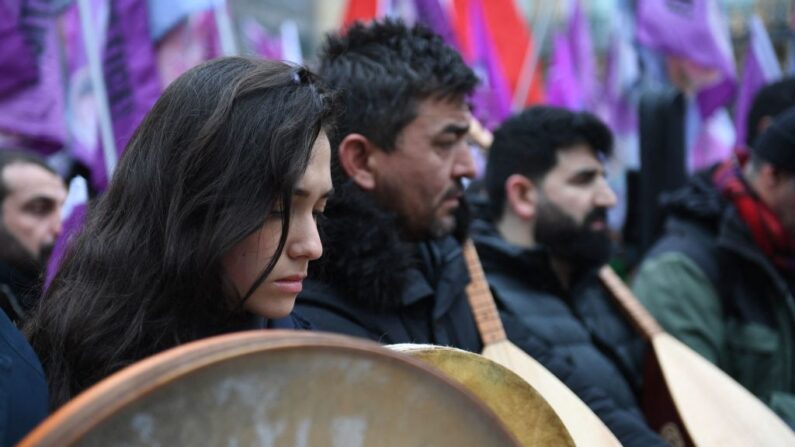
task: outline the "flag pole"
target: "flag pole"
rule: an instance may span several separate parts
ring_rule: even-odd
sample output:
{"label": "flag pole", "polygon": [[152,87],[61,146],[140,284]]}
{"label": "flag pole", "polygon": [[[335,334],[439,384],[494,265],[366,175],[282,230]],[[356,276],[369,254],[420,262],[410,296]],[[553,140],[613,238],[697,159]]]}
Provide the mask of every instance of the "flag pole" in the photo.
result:
{"label": "flag pole", "polygon": [[528,45],[520,73],[519,82],[512,103],[512,110],[517,111],[522,109],[532,84],[538,62],[541,49],[545,39],[553,11],[551,5],[554,7],[554,3],[548,2],[539,2],[538,6],[539,10],[538,14],[539,18],[538,26],[533,26],[533,45]]}
{"label": "flag pole", "polygon": [[100,58],[98,41],[91,14],[91,9],[89,5],[89,0],[78,0],[78,9],[84,45],[89,66],[91,80],[97,107],[99,124],[106,170],[108,181],[111,179],[117,163],[117,154],[111,119],[109,103]]}
{"label": "flag pole", "polygon": [[225,0],[213,8],[217,28],[219,33],[219,36],[222,52],[224,56],[234,56],[239,54],[233,30],[232,23],[227,8],[227,2]]}

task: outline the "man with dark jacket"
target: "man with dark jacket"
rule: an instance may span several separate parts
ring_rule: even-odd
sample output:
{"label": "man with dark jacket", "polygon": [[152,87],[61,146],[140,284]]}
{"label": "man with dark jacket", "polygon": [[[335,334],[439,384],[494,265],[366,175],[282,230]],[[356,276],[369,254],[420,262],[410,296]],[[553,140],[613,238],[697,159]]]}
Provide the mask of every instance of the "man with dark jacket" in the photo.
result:
{"label": "man with dark jacket", "polygon": [[795,108],[777,117],[758,138],[750,151],[750,160],[731,159],[706,171],[696,174],[686,186],[662,199],[667,212],[665,233],[646,256],[634,280],[634,292],[668,332],[721,368],[763,401],[793,426],[795,422],[795,238]]}
{"label": "man with dark jacket", "polygon": [[0,150],[0,308],[19,326],[40,295],[41,276],[52,248],[61,229],[60,211],[66,196],[66,189],[63,180],[37,156],[23,152]]}
{"label": "man with dark jacket", "polygon": [[[531,354],[535,351],[525,345],[530,341],[544,347],[554,358],[566,360],[571,370],[565,374],[543,355],[536,358],[560,378],[592,408],[624,445],[654,445],[662,442],[645,422],[636,398],[642,384],[642,363],[647,345],[633,330],[598,280],[597,271],[610,257],[611,248],[606,219],[607,209],[615,205],[616,196],[606,182],[602,159],[612,152],[612,133],[595,116],[552,107],[533,107],[507,120],[495,133],[488,160],[485,183],[490,201],[491,219],[476,220],[471,231],[487,277],[504,321],[517,321],[519,326],[505,325],[508,338]],[[603,398],[595,401],[589,394],[588,389],[599,391]]]}
{"label": "man with dark jacket", "polygon": [[468,223],[462,220],[462,179],[474,176],[474,165],[465,139],[471,118],[467,98],[478,82],[473,72],[441,38],[423,26],[408,27],[399,22],[388,20],[367,25],[355,24],[343,34],[329,36],[321,55],[319,72],[329,86],[340,91],[345,108],[332,143],[334,151],[332,169],[335,191],[326,208],[327,219],[322,226],[325,256],[311,267],[296,309],[318,329],[368,338],[384,343],[414,342],[450,345],[479,353],[482,347],[465,294],[468,277],[459,242],[453,235],[466,229]]}

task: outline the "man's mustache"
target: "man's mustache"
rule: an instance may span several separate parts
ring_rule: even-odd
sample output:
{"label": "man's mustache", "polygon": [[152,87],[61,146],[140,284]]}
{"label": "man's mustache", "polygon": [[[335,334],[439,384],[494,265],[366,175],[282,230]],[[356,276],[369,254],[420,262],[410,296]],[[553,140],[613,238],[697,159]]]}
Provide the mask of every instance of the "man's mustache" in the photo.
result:
{"label": "man's mustache", "polygon": [[601,208],[596,208],[586,215],[586,217],[584,221],[584,225],[589,225],[595,222],[607,222],[607,209],[600,207]]}

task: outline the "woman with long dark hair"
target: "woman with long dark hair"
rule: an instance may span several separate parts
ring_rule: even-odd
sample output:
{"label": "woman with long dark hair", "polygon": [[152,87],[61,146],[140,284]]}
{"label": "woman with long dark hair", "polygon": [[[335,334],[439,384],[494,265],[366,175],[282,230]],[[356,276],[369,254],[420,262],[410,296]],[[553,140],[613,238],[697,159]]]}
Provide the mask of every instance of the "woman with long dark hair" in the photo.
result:
{"label": "woman with long dark hair", "polygon": [[169,86],[131,138],[108,190],[89,211],[83,230],[70,244],[60,269],[25,330],[44,367],[49,383],[53,409],[109,374],[140,359],[182,343],[225,332],[267,326],[267,320],[289,316],[309,263],[323,253],[315,222],[331,190],[328,132],[334,110],[332,98],[317,82],[316,77],[304,69],[276,62],[227,57],[201,65],[184,74]]}

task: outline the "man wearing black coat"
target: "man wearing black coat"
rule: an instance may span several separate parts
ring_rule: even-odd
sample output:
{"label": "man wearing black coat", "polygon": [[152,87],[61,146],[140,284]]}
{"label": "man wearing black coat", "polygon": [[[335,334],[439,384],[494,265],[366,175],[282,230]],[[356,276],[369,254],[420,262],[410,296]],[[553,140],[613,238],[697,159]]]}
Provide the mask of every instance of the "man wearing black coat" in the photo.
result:
{"label": "man wearing black coat", "polygon": [[429,343],[454,346],[479,353],[482,347],[464,291],[469,279],[457,235],[465,229],[462,179],[474,176],[474,165],[466,140],[471,118],[467,98],[478,82],[473,72],[441,38],[423,26],[408,27],[400,22],[387,20],[354,25],[343,34],[329,36],[321,55],[319,72],[328,85],[340,92],[345,109],[332,142],[334,152],[332,167],[335,191],[326,208],[326,218],[322,224],[325,255],[310,268],[310,274],[297,301],[297,310],[318,329],[367,338],[384,343]]}
{"label": "man wearing black coat", "polygon": [[[607,127],[592,114],[550,107],[533,107],[507,120],[496,132],[490,149],[485,182],[489,197],[490,217],[475,221],[472,228],[473,238],[503,320],[519,323],[505,326],[509,339],[532,355],[539,351],[547,355],[535,354],[536,358],[572,389],[605,423],[624,445],[660,445],[661,441],[647,425],[638,405],[637,394],[642,384],[642,365],[647,346],[624,318],[599,281],[597,271],[610,257],[611,243],[607,233],[606,213],[616,202],[616,197],[606,181],[603,159],[612,152],[612,136]],[[567,369],[553,362],[562,360],[569,365]]]}

